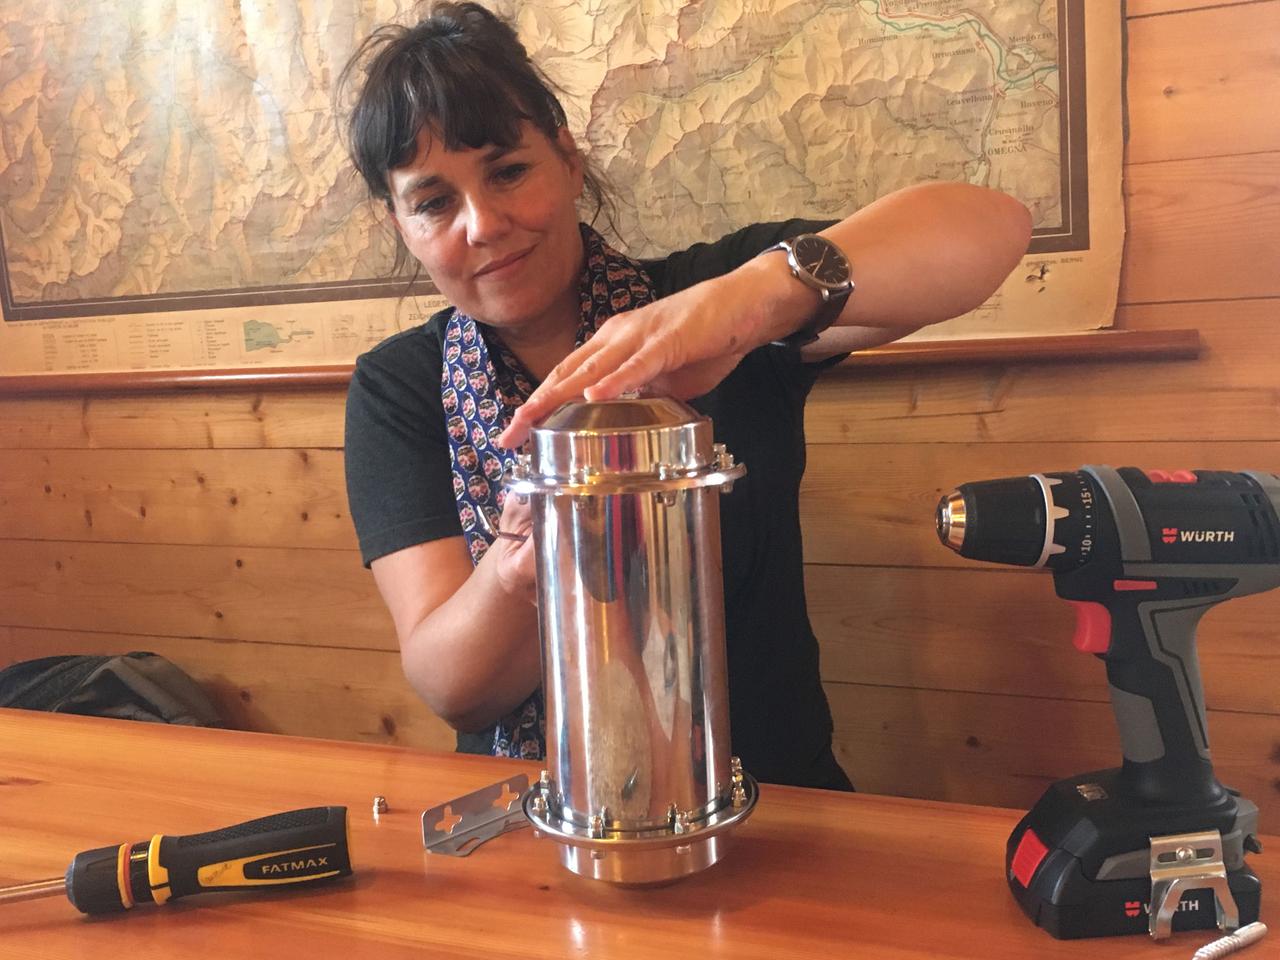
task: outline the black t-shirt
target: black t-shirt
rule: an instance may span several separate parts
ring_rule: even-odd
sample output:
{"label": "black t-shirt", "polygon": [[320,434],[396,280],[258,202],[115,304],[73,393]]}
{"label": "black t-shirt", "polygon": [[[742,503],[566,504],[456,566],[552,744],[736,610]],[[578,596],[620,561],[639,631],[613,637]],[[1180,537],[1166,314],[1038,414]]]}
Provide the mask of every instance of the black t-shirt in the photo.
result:
{"label": "black t-shirt", "polygon": [[[820,372],[839,358],[815,364],[802,363],[793,351],[767,345],[750,353],[716,388],[690,405],[713,420],[715,436],[749,471],[720,502],[732,749],[755,778],[770,782],[828,786],[832,722],[819,678],[818,647],[805,608],[798,493],[805,465],[804,400]],[[349,502],[365,564],[392,552],[435,539],[463,535],[454,496],[441,392],[444,310],[420,326],[393,336],[358,358],[347,398],[345,461]],[[824,227],[827,223],[793,220],[747,227],[711,244],[700,244],[645,265],[661,297],[731,271],[780,239]]]}

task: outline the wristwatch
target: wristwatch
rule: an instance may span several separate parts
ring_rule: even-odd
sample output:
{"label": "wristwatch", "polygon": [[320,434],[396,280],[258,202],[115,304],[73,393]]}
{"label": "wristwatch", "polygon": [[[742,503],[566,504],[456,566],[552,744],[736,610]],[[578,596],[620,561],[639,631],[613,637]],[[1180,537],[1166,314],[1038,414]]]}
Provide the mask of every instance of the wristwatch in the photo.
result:
{"label": "wristwatch", "polygon": [[765,253],[781,250],[786,252],[788,265],[793,276],[820,294],[822,302],[807,324],[786,337],[773,342],[777,345],[795,348],[801,347],[817,340],[820,333],[833,324],[854,289],[850,264],[841,250],[831,240],[816,234],[802,234],[765,249]]}

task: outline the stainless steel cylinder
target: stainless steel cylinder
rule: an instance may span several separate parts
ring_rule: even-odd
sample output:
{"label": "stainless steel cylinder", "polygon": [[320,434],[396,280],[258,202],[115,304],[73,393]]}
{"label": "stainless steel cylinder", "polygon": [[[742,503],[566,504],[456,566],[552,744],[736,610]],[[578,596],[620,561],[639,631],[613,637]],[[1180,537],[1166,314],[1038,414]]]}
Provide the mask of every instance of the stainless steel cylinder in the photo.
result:
{"label": "stainless steel cylinder", "polygon": [[547,729],[547,770],[525,798],[525,811],[539,832],[558,841],[563,865],[579,875],[626,884],[665,883],[713,864],[723,854],[726,833],[751,813],[757,786],[730,754],[718,497],[746,472],[721,445],[712,444],[712,423],[681,402],[663,397],[566,404],[533,432],[531,446],[506,479],[509,493],[532,498]]}

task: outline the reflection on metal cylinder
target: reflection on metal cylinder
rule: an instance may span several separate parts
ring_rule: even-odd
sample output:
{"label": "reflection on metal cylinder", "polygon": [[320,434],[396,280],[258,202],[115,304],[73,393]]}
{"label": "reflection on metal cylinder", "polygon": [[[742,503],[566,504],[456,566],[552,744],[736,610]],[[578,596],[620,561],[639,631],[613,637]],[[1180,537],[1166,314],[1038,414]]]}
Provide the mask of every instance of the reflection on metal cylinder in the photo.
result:
{"label": "reflection on metal cylinder", "polygon": [[562,862],[576,874],[628,884],[667,882],[710,865],[722,856],[726,832],[750,814],[757,787],[730,755],[718,496],[746,471],[721,445],[712,444],[711,422],[675,399],[649,398],[565,405],[534,432],[532,446],[507,479],[510,493],[532,497],[547,723],[547,770],[525,800],[526,810],[538,831],[559,841]]}

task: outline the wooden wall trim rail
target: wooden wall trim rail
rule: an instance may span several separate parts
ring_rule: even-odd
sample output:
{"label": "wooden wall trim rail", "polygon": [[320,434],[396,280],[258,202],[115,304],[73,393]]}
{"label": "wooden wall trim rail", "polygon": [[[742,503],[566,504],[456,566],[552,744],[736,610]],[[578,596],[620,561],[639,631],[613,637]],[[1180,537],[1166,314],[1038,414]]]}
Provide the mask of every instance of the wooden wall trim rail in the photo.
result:
{"label": "wooden wall trim rail", "polygon": [[0,377],[0,396],[23,396],[98,393],[142,393],[155,391],[180,390],[308,389],[328,387],[346,387],[353,368],[352,364],[285,367],[249,369],[132,371],[84,374],[43,374]]}
{"label": "wooden wall trim rail", "polygon": [[[1169,330],[1110,330],[1042,336],[899,342],[855,353],[840,366],[851,369],[973,363],[1036,363],[1093,360],[1151,360],[1196,359],[1202,347],[1197,329],[1173,329]],[[137,393],[179,390],[308,389],[347,386],[354,365],[338,365],[212,370],[136,371],[106,373],[25,375],[0,377],[0,397],[100,393]]]}
{"label": "wooden wall trim rail", "polygon": [[1195,329],[1169,329],[1165,330],[1106,330],[1054,335],[951,340],[898,342],[855,353],[841,365],[841,369],[888,366],[903,367],[938,364],[1012,363],[1016,364],[1079,361],[1196,359],[1202,350],[1199,332]]}

